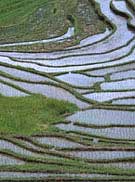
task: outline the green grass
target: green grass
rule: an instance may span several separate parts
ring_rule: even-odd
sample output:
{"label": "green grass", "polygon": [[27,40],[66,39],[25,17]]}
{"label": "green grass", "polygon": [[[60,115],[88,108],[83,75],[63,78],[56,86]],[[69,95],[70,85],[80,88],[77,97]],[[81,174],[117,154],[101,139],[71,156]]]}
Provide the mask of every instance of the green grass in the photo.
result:
{"label": "green grass", "polygon": [[0,6],[0,43],[4,43],[35,40],[45,39],[51,37],[58,36],[65,33],[70,25],[75,27],[75,29],[77,38],[97,33],[104,31],[106,26],[105,23],[100,20],[93,7],[89,1],[85,0],[73,0],[75,1],[69,0],[30,0],[8,0],[4,1],[1,1]]}
{"label": "green grass", "polygon": [[[73,166],[71,165],[67,166],[61,165],[54,165],[44,164],[38,163],[40,164],[26,163],[25,165],[11,166],[0,166],[0,171],[3,171],[4,168],[5,172],[7,170],[18,171],[35,172],[39,171],[37,172],[53,171],[57,171],[63,173],[67,172],[68,173],[80,173],[78,174],[85,173],[87,174],[92,173],[103,174],[116,175],[117,180],[118,179],[123,176],[125,175],[126,176],[127,174],[127,178],[133,177],[135,174],[134,169],[122,169],[115,167],[108,167],[108,168],[101,165],[102,166],[98,166],[98,164],[94,164],[94,165],[86,163],[85,161],[85,163],[82,161],[75,161],[69,160],[70,164],[73,164]],[[67,163],[65,159],[64,163]]]}
{"label": "green grass", "polygon": [[64,120],[64,114],[73,112],[77,110],[77,107],[73,104],[63,101],[59,101],[54,99],[50,99],[40,95],[31,95],[33,96],[21,97],[22,98],[12,97],[14,98],[8,97],[0,96],[0,133],[3,134],[7,133],[8,134],[30,135],[32,134],[41,133],[47,131],[52,130],[53,126],[50,125],[55,122],[59,122]]}

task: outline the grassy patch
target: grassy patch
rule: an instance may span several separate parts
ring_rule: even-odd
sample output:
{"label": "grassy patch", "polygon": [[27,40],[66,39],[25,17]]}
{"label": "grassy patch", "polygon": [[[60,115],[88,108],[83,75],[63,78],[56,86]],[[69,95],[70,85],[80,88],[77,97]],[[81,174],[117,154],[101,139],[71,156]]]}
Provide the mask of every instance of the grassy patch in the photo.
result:
{"label": "grassy patch", "polygon": [[[115,167],[104,167],[103,165],[99,166],[97,165],[99,164],[94,164],[94,165],[86,163],[85,161],[85,163],[82,161],[75,161],[69,160],[70,164],[74,164],[72,165],[67,166],[61,165],[54,165],[44,164],[38,163],[40,164],[26,163],[25,165],[11,166],[0,166],[0,171],[8,170],[17,171],[22,172],[20,171],[33,172],[44,172],[49,171],[49,172],[66,173],[76,173],[80,174],[87,173],[85,174],[93,173],[97,174],[116,175],[116,179],[118,180],[121,177],[125,175],[125,178],[127,174],[127,178],[133,177],[135,174],[134,169],[122,169]],[[63,161],[66,162],[66,161],[67,160]]]}
{"label": "grassy patch", "polygon": [[[90,1],[84,0],[52,0],[51,1],[47,0],[28,0],[30,1],[24,0],[8,0],[0,2],[0,43],[7,43],[25,41],[37,40],[60,36],[66,32],[69,26],[75,26],[75,37],[71,42],[74,44],[79,40],[86,36],[91,35],[105,31],[106,23],[100,20],[92,5]],[[46,47],[44,44],[37,44],[38,50],[48,50],[52,50],[52,46],[55,50],[58,44],[53,45],[49,43]],[[29,46],[28,52],[32,49],[32,51],[36,50],[36,45]],[[66,43],[66,45],[60,44],[59,47],[67,46],[72,43]],[[13,50],[18,49],[18,45],[17,47],[12,47],[8,50]],[[20,46],[21,49],[25,50],[28,46]],[[6,50],[9,48],[1,48],[1,50]]]}
{"label": "grassy patch", "polygon": [[40,95],[33,95],[31,96],[18,98],[16,97],[10,98],[12,97],[6,97],[0,96],[0,131],[1,133],[29,135],[37,133],[45,132],[46,131],[50,131],[54,128],[50,125],[54,122],[56,122],[63,121],[64,119],[63,114],[73,112],[77,110],[77,107],[73,104],[63,101],[59,101],[54,99],[50,99]]}

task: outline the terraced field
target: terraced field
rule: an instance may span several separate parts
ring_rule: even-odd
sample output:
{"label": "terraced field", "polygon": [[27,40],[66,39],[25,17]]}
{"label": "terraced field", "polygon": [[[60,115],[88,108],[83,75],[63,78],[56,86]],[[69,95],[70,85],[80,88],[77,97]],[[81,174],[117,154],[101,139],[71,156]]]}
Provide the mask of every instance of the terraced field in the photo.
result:
{"label": "terraced field", "polygon": [[[0,181],[86,181],[113,181],[135,181],[135,0],[92,0],[91,3],[97,15],[102,21],[104,25],[104,32],[100,30],[97,34],[88,36],[80,40],[79,44],[72,44],[60,49],[56,51],[42,52],[33,52],[33,46],[39,50],[39,43],[45,46],[49,43],[57,45],[57,43],[62,45],[74,39],[76,28],[73,24],[68,27],[66,33],[56,38],[22,41],[18,42],[0,43],[0,97],[1,101],[7,103],[1,106],[0,124],[5,123],[3,127],[0,131]],[[21,114],[22,121],[19,125],[15,124],[16,128],[12,128],[10,121],[14,122],[13,109],[23,110],[23,101],[28,98],[32,104],[27,101],[28,117],[30,110],[34,113],[35,120],[24,130],[22,127],[28,123],[25,114]],[[49,105],[43,105],[44,96],[63,101],[58,101],[58,106],[52,100]],[[47,118],[43,112],[39,113],[41,108],[48,111],[50,105],[58,111],[51,110]],[[3,114],[4,107],[13,108],[10,111],[6,110],[7,116],[3,122]],[[35,128],[36,117],[39,117],[39,129]],[[15,107],[16,99],[19,104]],[[37,96],[41,100],[34,100]],[[16,116],[17,120],[19,116],[17,112]],[[56,109],[61,108],[62,112]],[[25,52],[28,47],[29,52]],[[12,102],[7,102],[13,98]],[[27,129],[30,128],[30,133]]]}

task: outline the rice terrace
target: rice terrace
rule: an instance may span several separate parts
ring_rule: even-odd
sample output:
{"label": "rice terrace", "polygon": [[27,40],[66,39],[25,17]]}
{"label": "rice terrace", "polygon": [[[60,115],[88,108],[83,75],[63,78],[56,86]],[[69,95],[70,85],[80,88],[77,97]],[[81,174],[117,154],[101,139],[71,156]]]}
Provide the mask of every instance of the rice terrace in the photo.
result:
{"label": "rice terrace", "polygon": [[135,0],[1,0],[0,3],[0,181],[21,181],[70,182],[112,182],[119,181],[128,182],[135,181]]}

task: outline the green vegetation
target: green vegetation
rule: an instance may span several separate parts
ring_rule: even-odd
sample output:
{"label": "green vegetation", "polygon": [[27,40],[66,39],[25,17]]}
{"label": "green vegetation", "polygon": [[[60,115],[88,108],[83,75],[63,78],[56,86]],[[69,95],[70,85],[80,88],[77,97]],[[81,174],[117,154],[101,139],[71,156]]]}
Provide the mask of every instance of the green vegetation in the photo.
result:
{"label": "green vegetation", "polygon": [[[38,52],[51,52],[54,54],[33,54],[27,58],[21,55],[19,60],[19,54],[5,54],[5,60],[1,53],[0,69],[0,82],[2,86],[7,85],[10,93],[10,87],[26,93],[27,97],[7,97],[0,95],[0,181],[102,181],[134,181],[135,173],[135,158],[133,154],[135,150],[135,141],[132,137],[135,126],[130,123],[126,125],[117,122],[117,125],[110,114],[112,124],[108,125],[85,124],[78,120],[71,122],[65,119],[69,115],[80,110],[77,106],[68,102],[51,99],[41,95],[33,94],[31,89],[38,85],[64,89],[62,94],[69,92],[72,96],[68,98],[72,103],[72,97],[82,101],[82,105],[76,102],[82,111],[90,109],[94,109],[98,110],[103,109],[125,111],[135,111],[134,105],[118,104],[112,101],[123,99],[134,99],[134,97],[122,96],[118,98],[107,99],[100,102],[97,95],[101,93],[110,94],[111,89],[103,89],[101,84],[127,80],[126,76],[122,78],[119,77],[113,80],[113,74],[127,70],[131,70],[135,67],[133,61],[128,59],[133,53],[135,47],[128,47],[133,44],[134,38],[129,37],[129,41],[127,38],[123,41],[113,46],[117,29],[115,22],[109,20],[109,16],[105,16],[100,7],[100,3],[106,3],[103,1],[98,3],[94,0],[8,0],[0,2],[0,45],[6,43],[13,43],[46,39],[59,36],[67,32],[69,27],[75,27],[75,35],[67,41],[62,42],[44,43],[41,42],[30,45],[21,45],[4,47],[0,46],[0,51]],[[78,74],[83,81],[82,75],[86,75],[86,83],[88,79],[99,77],[104,78],[92,84],[73,84],[57,77],[59,75],[67,74]],[[104,32],[107,27],[113,30],[106,36],[97,40],[98,44],[89,42],[88,45],[72,47],[88,36]],[[134,13],[134,8],[132,0],[126,0],[128,8]],[[38,176],[39,172],[51,175],[43,179]],[[131,89],[127,90],[120,88],[118,92],[134,91],[131,85]],[[19,175],[13,176],[9,173],[21,172],[24,176]],[[95,94],[95,98],[87,98],[88,93]],[[33,177],[27,177],[27,173],[38,173]],[[70,53],[67,49],[65,54],[61,51],[66,47],[70,47]],[[120,49],[127,51],[122,55],[118,55]],[[96,48],[102,44],[106,46],[101,50]],[[126,59],[130,62],[125,63],[118,62]],[[116,136],[109,134],[110,128],[115,135],[116,131]],[[7,176],[2,177],[2,172],[7,172]],[[113,90],[111,93],[117,94],[117,90]],[[120,14],[130,20],[129,16]],[[58,50],[61,52],[55,54],[54,50]],[[49,60],[54,63],[48,65]],[[110,40],[110,44],[107,51],[107,46]],[[103,128],[103,133],[98,133]],[[36,93],[42,93],[40,89]],[[87,174],[91,175],[89,180]],[[125,20],[122,18],[117,16],[121,20]],[[75,175],[80,173],[80,177]],[[119,137],[118,133],[123,134]],[[97,59],[99,54],[99,63]],[[92,153],[97,152],[95,156]],[[113,11],[117,14],[120,12]],[[105,58],[101,57],[105,54]],[[22,86],[26,84],[28,87]],[[56,88],[56,92],[60,92]],[[90,119],[94,121],[92,116]]]}
{"label": "green vegetation", "polygon": [[[106,23],[100,20],[93,6],[90,1],[84,0],[85,1],[79,0],[73,0],[75,1],[69,0],[40,0],[36,1],[32,0],[27,1],[27,0],[8,0],[0,2],[0,42],[5,43],[25,41],[37,40],[60,36],[66,32],[69,26],[75,26],[75,36],[74,43],[84,37],[95,34],[95,33],[99,33],[105,31]],[[48,49],[48,47],[55,49],[57,46],[62,47],[65,45],[54,45],[53,47],[49,44],[44,47],[44,44],[38,44],[39,49]],[[30,50],[36,50],[35,45],[30,46]],[[21,46],[24,50],[28,47],[26,46]],[[68,46],[72,43],[67,43]],[[10,49],[15,49],[14,47]]]}
{"label": "green vegetation", "polygon": [[21,97],[22,98],[12,97],[14,98],[0,96],[0,131],[1,133],[29,135],[37,133],[40,133],[47,130],[48,131],[52,129],[51,124],[58,121],[59,122],[64,120],[64,119],[63,115],[67,113],[73,112],[77,110],[77,107],[73,104],[63,101],[58,101],[54,99],[50,99],[40,95],[31,95],[33,96]]}
{"label": "green vegetation", "polygon": [[[110,167],[104,167],[102,164],[100,167],[96,164],[89,164],[85,162],[85,163],[82,161],[72,160],[68,160],[64,159],[66,160],[62,160],[61,164],[57,164],[57,161],[55,165],[46,164],[38,163],[40,164],[32,163],[26,163],[26,165],[10,166],[0,166],[0,171],[3,171],[3,167],[5,171],[6,170],[11,170],[15,172],[15,171],[24,172],[45,172],[47,171],[59,173],[66,173],[67,171],[70,173],[74,173],[74,174],[78,173],[82,174],[85,173],[101,174],[116,175],[116,179],[120,179],[121,177],[125,175],[125,179],[126,177],[128,178],[133,177],[135,173],[133,169],[126,169],[128,170],[118,168]],[[64,165],[65,163],[68,165]],[[127,174],[128,176],[128,177],[126,176]],[[63,164],[62,163],[63,161]]]}

